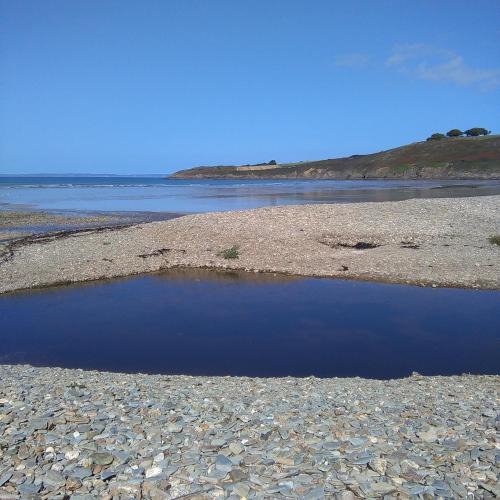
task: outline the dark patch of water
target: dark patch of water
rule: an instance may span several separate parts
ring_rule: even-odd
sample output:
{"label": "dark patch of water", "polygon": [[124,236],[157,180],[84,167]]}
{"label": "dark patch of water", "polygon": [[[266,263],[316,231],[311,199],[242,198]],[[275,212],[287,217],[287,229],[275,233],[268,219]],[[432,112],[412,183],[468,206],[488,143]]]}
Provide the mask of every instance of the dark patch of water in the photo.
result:
{"label": "dark patch of water", "polygon": [[415,371],[424,374],[500,374],[500,292],[428,288],[323,279],[307,279],[278,276],[179,270],[154,275],[0,296],[0,361],[4,363],[21,363],[114,371],[204,375],[292,376],[357,376],[377,378],[404,377]]}

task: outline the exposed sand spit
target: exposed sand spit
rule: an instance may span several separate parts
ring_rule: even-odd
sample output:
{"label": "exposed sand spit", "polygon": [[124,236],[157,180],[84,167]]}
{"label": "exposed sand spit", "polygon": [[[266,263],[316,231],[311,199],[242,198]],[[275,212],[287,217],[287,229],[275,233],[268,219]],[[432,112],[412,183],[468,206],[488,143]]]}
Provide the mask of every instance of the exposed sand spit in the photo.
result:
{"label": "exposed sand spit", "polygon": [[[500,196],[446,199],[417,199],[398,202],[288,206],[235,212],[209,213],[116,229],[112,228],[21,239],[5,246],[0,257],[0,292],[70,282],[84,281],[156,271],[178,266],[206,267],[278,272],[300,275],[323,276],[427,285],[500,289],[500,247],[489,242],[488,237],[500,233]],[[219,253],[233,246],[238,246],[238,259],[225,259]]]}

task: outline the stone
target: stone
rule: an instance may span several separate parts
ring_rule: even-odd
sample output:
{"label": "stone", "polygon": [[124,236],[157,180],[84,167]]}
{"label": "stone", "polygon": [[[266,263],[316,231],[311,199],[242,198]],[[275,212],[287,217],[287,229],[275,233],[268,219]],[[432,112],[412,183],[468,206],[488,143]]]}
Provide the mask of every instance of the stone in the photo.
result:
{"label": "stone", "polygon": [[322,500],[325,498],[325,494],[323,486],[319,486],[311,489],[303,496],[304,500]]}
{"label": "stone", "polygon": [[7,472],[0,475],[0,487],[2,486],[9,481],[13,474],[12,472]]}
{"label": "stone", "polygon": [[92,475],[92,471],[87,467],[76,467],[69,472],[69,475],[74,478],[80,480],[84,479]]}
{"label": "stone", "polygon": [[30,423],[29,428],[33,431],[42,430],[46,430],[48,427],[48,419],[44,418],[35,418],[30,421]]}
{"label": "stone", "polygon": [[430,430],[418,432],[417,436],[425,442],[430,443],[435,441],[438,439],[438,435],[435,429],[433,428],[428,429]]}
{"label": "stone", "polygon": [[329,450],[337,450],[340,448],[341,444],[340,442],[336,441],[327,441],[329,442],[324,442],[322,445],[324,449]]}
{"label": "stone", "polygon": [[358,447],[362,446],[366,443],[366,439],[365,438],[353,437],[354,438],[350,438],[349,441],[352,446]]}
{"label": "stone", "polygon": [[242,498],[247,498],[250,492],[250,488],[247,484],[243,483],[237,483],[233,485],[233,492]]}
{"label": "stone", "polygon": [[159,476],[163,473],[163,469],[162,468],[157,466],[154,466],[147,469],[146,468],[145,474],[146,478],[151,478]]}
{"label": "stone", "polygon": [[167,429],[168,432],[173,433],[181,433],[183,429],[183,426],[178,424],[172,423],[170,424],[168,424]]}
{"label": "stone", "polygon": [[374,458],[370,460],[368,464],[371,469],[381,475],[385,475],[387,467],[387,460],[379,458]]}
{"label": "stone", "polygon": [[211,445],[217,447],[222,447],[226,445],[227,443],[228,442],[224,439],[215,439],[211,441]]}
{"label": "stone", "polygon": [[100,453],[95,453],[91,455],[92,463],[93,463],[97,465],[109,465],[114,461],[114,457],[112,454],[103,452],[98,452]]}
{"label": "stone", "polygon": [[229,473],[230,477],[233,482],[240,482],[245,480],[248,479],[248,474],[240,469],[232,469]]}
{"label": "stone", "polygon": [[107,481],[112,478],[115,477],[116,477],[117,473],[115,470],[110,469],[106,469],[101,472],[100,477],[103,481]]}
{"label": "stone", "polygon": [[229,473],[232,469],[233,467],[233,463],[225,456],[220,454],[216,457],[215,466],[217,470],[225,473]]}
{"label": "stone", "polygon": [[62,474],[54,470],[49,470],[42,479],[44,487],[48,489],[56,489],[60,488],[65,485],[65,479]]}
{"label": "stone", "polygon": [[70,450],[65,453],[65,456],[66,460],[70,461],[75,460],[79,457],[80,453],[78,450]]}
{"label": "stone", "polygon": [[295,465],[295,461],[294,458],[287,455],[277,455],[275,458],[275,462],[282,465],[292,466]]}
{"label": "stone", "polygon": [[238,455],[242,453],[244,450],[245,449],[244,446],[237,442],[233,442],[229,444],[229,449],[234,455]]}
{"label": "stone", "polygon": [[394,485],[389,483],[383,482],[377,482],[370,484],[371,490],[377,495],[384,496],[394,492],[396,489]]}
{"label": "stone", "polygon": [[335,495],[336,500],[355,500],[357,497],[352,492],[348,490],[345,490],[340,492]]}
{"label": "stone", "polygon": [[27,496],[36,495],[41,489],[41,485],[39,482],[38,484],[32,483],[22,483],[24,484],[20,484],[17,488],[17,490],[21,495],[22,497],[26,498]]}

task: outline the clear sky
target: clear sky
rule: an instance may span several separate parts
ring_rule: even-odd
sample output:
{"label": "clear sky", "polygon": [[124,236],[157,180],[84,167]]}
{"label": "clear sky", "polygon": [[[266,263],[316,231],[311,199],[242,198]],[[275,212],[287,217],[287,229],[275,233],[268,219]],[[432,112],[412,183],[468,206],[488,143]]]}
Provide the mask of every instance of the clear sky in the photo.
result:
{"label": "clear sky", "polygon": [[323,0],[42,0],[0,0],[0,173],[81,172],[108,173],[165,173],[189,166],[317,159],[372,152],[424,139],[432,132],[481,126],[500,133],[500,0]]}

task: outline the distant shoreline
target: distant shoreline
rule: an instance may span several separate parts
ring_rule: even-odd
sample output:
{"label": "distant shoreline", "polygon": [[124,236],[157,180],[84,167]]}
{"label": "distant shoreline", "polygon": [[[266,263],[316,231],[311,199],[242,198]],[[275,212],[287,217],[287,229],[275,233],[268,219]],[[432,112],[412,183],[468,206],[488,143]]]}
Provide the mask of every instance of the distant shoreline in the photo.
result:
{"label": "distant shoreline", "polygon": [[205,174],[199,175],[188,175],[184,176],[180,173],[176,173],[164,178],[175,180],[271,180],[275,179],[282,180],[298,180],[325,181],[329,180],[334,181],[385,181],[395,181],[399,180],[416,181],[434,180],[437,181],[493,181],[500,180],[500,174],[492,176],[473,176],[469,177],[463,176],[459,177],[451,176],[430,176],[426,177],[414,176],[413,177],[407,176],[390,177],[386,176],[372,177],[354,177],[350,176],[342,177],[328,176],[302,177],[298,175],[286,175],[274,174],[269,176],[261,175],[255,175],[242,173],[241,175],[237,174],[211,175]]}

